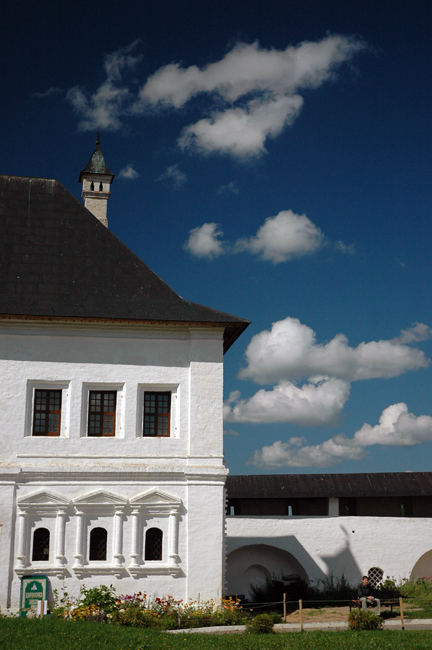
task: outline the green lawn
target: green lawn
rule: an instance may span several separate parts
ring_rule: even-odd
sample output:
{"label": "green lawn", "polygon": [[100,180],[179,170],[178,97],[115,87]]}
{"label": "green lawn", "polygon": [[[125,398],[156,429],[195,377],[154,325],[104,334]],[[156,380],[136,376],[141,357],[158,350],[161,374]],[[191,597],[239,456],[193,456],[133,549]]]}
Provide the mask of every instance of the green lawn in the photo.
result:
{"label": "green lawn", "polygon": [[258,650],[285,648],[297,650],[430,650],[432,646],[432,632],[398,631],[364,632],[360,633],[344,632],[294,632],[271,635],[226,635],[170,634],[135,628],[106,625],[101,623],[81,622],[69,622],[56,619],[39,621],[14,618],[0,618],[0,650],[176,650],[180,648],[195,650],[209,650],[223,648],[234,650]]}

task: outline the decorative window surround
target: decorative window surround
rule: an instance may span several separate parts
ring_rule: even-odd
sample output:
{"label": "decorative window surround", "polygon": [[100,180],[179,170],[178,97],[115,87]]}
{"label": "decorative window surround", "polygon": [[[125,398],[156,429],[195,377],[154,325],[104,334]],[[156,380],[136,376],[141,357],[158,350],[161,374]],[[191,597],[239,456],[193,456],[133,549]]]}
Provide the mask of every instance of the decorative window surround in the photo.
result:
{"label": "decorative window surround", "polygon": [[[132,544],[130,556],[131,560],[129,567],[130,574],[136,577],[151,574],[164,574],[177,575],[181,570],[179,565],[178,544],[179,512],[181,505],[181,500],[155,489],[131,499],[130,503],[132,510]],[[168,535],[168,561],[147,561],[143,560],[140,554],[140,525],[142,520],[150,520],[148,526],[152,526],[151,517],[168,517],[168,531],[164,533]]]}
{"label": "decorative window surround", "polygon": [[[66,513],[71,501],[57,494],[41,490],[18,500],[18,536],[15,572],[20,576],[31,571],[43,572],[48,575],[54,575],[60,578],[64,578],[66,558],[64,554],[65,550],[65,527]],[[32,514],[56,519],[55,532],[55,547],[54,562],[31,562],[27,552],[29,536],[29,519]]]}
{"label": "decorative window surround", "polygon": [[[77,525],[76,551],[74,555],[75,561],[73,568],[74,573],[79,577],[94,574],[112,574],[120,577],[124,571],[122,560],[122,540],[124,508],[128,502],[123,498],[104,490],[98,490],[74,500],[74,505],[76,509]],[[97,561],[91,562],[84,558],[85,538],[87,537],[88,519],[91,515],[99,517],[106,516],[112,516],[114,520],[113,524],[111,561],[101,562]],[[107,535],[110,536],[110,530]]]}
{"label": "decorative window surround", "polygon": [[[28,380],[27,385],[26,412],[25,429],[25,435],[33,439],[41,440],[48,438],[51,440],[59,438],[64,438],[69,436],[69,414],[70,402],[69,395],[70,391],[69,386],[69,381],[57,381],[35,380]],[[58,435],[34,435],[34,424],[35,400],[36,390],[61,390],[61,406],[60,431]]]}
{"label": "decorative window surround", "polygon": [[[105,439],[124,438],[124,384],[114,383],[97,383],[83,383],[82,388],[82,402],[81,425],[81,437],[91,440],[97,440],[101,441]],[[90,392],[111,392],[116,391],[115,420],[114,424],[115,436],[97,436],[89,435],[89,419],[90,397]]]}
{"label": "decorative window surround", "polygon": [[[138,406],[137,415],[137,437],[147,441],[158,437],[175,438],[179,438],[179,421],[178,423],[179,413],[178,401],[179,395],[179,384],[139,384],[138,389],[137,402]],[[145,393],[165,393],[170,392],[170,418],[168,436],[148,436],[144,435],[144,429],[145,411],[144,400]]]}

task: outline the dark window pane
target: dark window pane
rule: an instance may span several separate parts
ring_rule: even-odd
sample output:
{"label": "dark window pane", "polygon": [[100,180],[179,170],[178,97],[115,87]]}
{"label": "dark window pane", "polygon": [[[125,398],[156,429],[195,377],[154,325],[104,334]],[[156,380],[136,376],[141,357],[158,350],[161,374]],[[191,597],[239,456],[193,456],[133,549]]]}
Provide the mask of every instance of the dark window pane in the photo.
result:
{"label": "dark window pane", "polygon": [[61,414],[61,410],[62,390],[47,390],[35,389],[33,421],[33,435],[44,436],[60,436]]}
{"label": "dark window pane", "polygon": [[161,530],[157,528],[151,528],[146,532],[145,545],[145,560],[154,561],[162,561],[162,548],[163,534]]}
{"label": "dark window pane", "polygon": [[164,436],[166,437],[170,435],[170,416],[171,396],[171,392],[145,392],[144,397],[144,419],[143,436]]}
{"label": "dark window pane", "polygon": [[90,391],[89,400],[88,431],[88,436],[115,436],[116,399],[117,395],[117,391]]}
{"label": "dark window pane", "polygon": [[50,533],[47,529],[43,528],[39,528],[34,531],[33,538],[33,542],[32,561],[49,561],[49,549]]}
{"label": "dark window pane", "polygon": [[106,561],[107,557],[107,531],[103,528],[94,528],[90,534],[90,544],[89,561]]}

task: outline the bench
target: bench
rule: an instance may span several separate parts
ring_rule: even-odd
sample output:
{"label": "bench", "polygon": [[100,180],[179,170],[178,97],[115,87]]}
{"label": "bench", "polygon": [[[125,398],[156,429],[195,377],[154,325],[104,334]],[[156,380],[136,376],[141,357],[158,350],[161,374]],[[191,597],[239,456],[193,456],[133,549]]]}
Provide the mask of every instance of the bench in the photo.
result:
{"label": "bench", "polygon": [[[399,598],[398,594],[395,594],[391,596],[377,596],[380,601],[380,607],[390,607],[392,614],[393,612],[393,607],[399,607]],[[353,608],[361,608],[361,603],[358,597],[355,595],[349,603],[349,608],[350,612]],[[369,604],[368,602],[369,607],[374,607],[373,603]]]}

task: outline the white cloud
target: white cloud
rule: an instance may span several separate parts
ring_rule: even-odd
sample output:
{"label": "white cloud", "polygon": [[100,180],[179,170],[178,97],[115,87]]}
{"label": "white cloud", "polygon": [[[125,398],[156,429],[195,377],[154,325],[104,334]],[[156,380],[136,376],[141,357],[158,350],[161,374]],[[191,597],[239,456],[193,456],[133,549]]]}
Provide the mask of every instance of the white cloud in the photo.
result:
{"label": "white cloud", "polygon": [[[304,101],[298,91],[310,88],[317,88],[325,82],[335,78],[336,71],[343,63],[351,60],[354,55],[366,47],[365,43],[353,37],[333,35],[316,42],[303,42],[296,46],[288,46],[285,50],[263,49],[258,42],[250,44],[238,43],[220,60],[201,69],[194,65],[186,68],[177,63],[172,63],[161,68],[150,77],[140,91],[139,96],[132,109],[139,114],[151,107],[180,109],[199,93],[207,93],[217,108],[210,111],[210,116],[184,128],[178,142],[180,147],[206,153],[229,154],[240,159],[264,154],[266,139],[275,137],[298,116]],[[221,103],[226,103],[221,111]]]}
{"label": "white cloud", "polygon": [[277,441],[271,445],[265,446],[260,450],[256,450],[248,463],[258,468],[266,469],[286,467],[326,467],[334,465],[346,460],[362,460],[366,454],[364,449],[354,444],[341,434],[323,443],[298,448],[298,438],[292,438],[287,442]]}
{"label": "white cloud", "polygon": [[191,230],[189,238],[183,248],[196,257],[203,257],[212,258],[217,257],[224,252],[224,247],[223,243],[219,238],[223,236],[223,232],[216,223],[206,223],[201,226]]}
{"label": "white cloud", "polygon": [[424,415],[417,417],[408,412],[408,406],[404,403],[400,403],[389,406],[385,409],[379,419],[379,424],[372,427],[370,424],[364,424],[362,428],[354,434],[354,438],[355,442],[363,446],[376,445],[395,446],[402,447],[411,446],[425,442],[432,441],[432,417]]}
{"label": "white cloud", "polygon": [[201,68],[195,65],[183,68],[180,63],[171,63],[162,67],[149,77],[138,92],[133,85],[125,80],[126,72],[132,69],[142,57],[133,53],[138,44],[138,40],[106,56],[104,66],[106,78],[92,95],[79,86],[70,89],[66,96],[80,118],[79,130],[94,130],[98,127],[114,130],[120,129],[124,118],[130,114],[139,115],[162,108],[181,109],[199,94],[206,94],[207,101],[201,119],[184,127],[177,142],[181,148],[207,154],[227,154],[242,160],[266,153],[266,141],[279,135],[287,126],[291,125],[299,114],[303,103],[302,91],[320,86],[327,81],[334,80],[341,66],[367,47],[365,43],[354,37],[339,35],[330,35],[317,42],[305,42],[279,50],[262,48],[257,41],[251,44],[239,42],[219,60]]}
{"label": "white cloud", "polygon": [[236,181],[232,181],[228,183],[228,184],[220,186],[217,192],[219,194],[234,194],[238,195],[240,190]]}
{"label": "white cloud", "polygon": [[343,62],[350,61],[355,54],[367,46],[357,38],[340,35],[326,36],[319,42],[303,42],[296,46],[289,46],[284,50],[262,49],[257,41],[251,44],[237,43],[220,61],[208,65],[201,69],[196,66],[185,68],[173,63],[161,68],[150,77],[140,92],[140,101],[145,104],[182,108],[192,97],[200,93],[216,93],[228,102],[234,102],[244,96],[254,93],[270,93],[275,96],[291,95],[299,89],[316,88],[326,81],[333,78],[336,70]]}
{"label": "white cloud", "polygon": [[275,264],[287,261],[297,256],[302,256],[315,251],[323,244],[324,238],[321,230],[305,215],[297,215],[291,210],[284,210],[274,217],[269,217],[259,229],[253,238],[240,240],[236,244],[238,250],[247,250],[252,253],[260,255],[263,259],[271,261]]}
{"label": "white cloud", "polygon": [[84,90],[78,86],[71,88],[67,93],[66,98],[72,105],[75,111],[80,116],[79,129],[82,131],[95,130],[99,128],[116,131],[121,127],[121,118],[125,111],[126,104],[131,97],[129,89],[122,81],[123,72],[127,69],[132,69],[142,57],[138,55],[130,54],[140,42],[137,40],[129,45],[124,47],[105,57],[104,68],[107,78],[94,93],[88,96]]}
{"label": "white cloud", "polygon": [[306,440],[302,438],[292,438],[285,442],[279,441],[255,451],[248,463],[257,467],[268,469],[278,467],[325,467],[337,464],[345,460],[353,460],[357,461],[363,459],[367,453],[366,447],[376,445],[406,447],[412,446],[426,442],[432,442],[432,417],[425,415],[417,417],[408,412],[408,407],[404,402],[388,406],[382,413],[376,426],[366,424],[349,439],[344,434],[340,434],[316,445],[305,445]]}
{"label": "white cloud", "polygon": [[135,170],[132,164],[129,164],[119,172],[118,176],[119,178],[123,178],[133,180],[139,177],[139,173]]}
{"label": "white cloud", "polygon": [[267,138],[273,138],[279,135],[285,126],[292,124],[299,113],[303,103],[302,98],[297,95],[286,97],[279,97],[265,100],[259,99],[249,102],[246,108],[236,107],[213,113],[211,118],[202,119],[192,125],[185,127],[178,141],[180,148],[207,154],[215,153],[228,154],[241,159],[260,155],[266,152],[265,143]]}
{"label": "white cloud", "polygon": [[[221,231],[210,227],[216,225],[206,223],[192,231],[194,238],[198,236],[212,240],[212,246],[200,247],[199,257],[203,257],[207,255],[212,258],[217,248],[217,256],[224,253],[237,254],[245,251],[258,256],[275,264],[288,261],[293,258],[310,254],[318,250],[325,242],[324,236],[319,228],[305,215],[298,215],[290,210],[284,210],[274,217],[267,218],[255,235],[249,238],[242,238],[233,243],[225,242],[223,247],[217,238],[221,235]],[[194,247],[187,245],[185,248],[196,255]],[[235,191],[235,187],[228,190],[225,191]]]}
{"label": "white cloud", "polygon": [[350,386],[347,382],[333,378],[311,378],[309,382],[299,387],[289,381],[282,381],[271,390],[260,390],[248,399],[240,399],[240,393],[236,391],[232,393],[224,406],[224,417],[227,422],[267,423],[276,423],[287,422],[307,426],[327,425],[336,423],[341,412],[349,396]]}
{"label": "white cloud", "polygon": [[184,185],[187,181],[187,174],[180,169],[178,163],[177,163],[168,167],[165,172],[155,179],[156,182],[161,181],[167,181],[171,183],[174,187],[178,188]]}
{"label": "white cloud", "polygon": [[[322,344],[316,343],[316,333],[297,319],[289,317],[283,320],[273,323],[271,330],[264,330],[253,337],[246,350],[247,367],[241,370],[239,377],[251,379],[260,384],[276,383],[282,380],[297,380],[315,375],[336,377],[347,381],[383,377],[394,377],[408,371],[427,367],[429,362],[422,351],[402,343],[398,339],[364,342],[354,348],[349,346],[347,338],[342,334],[337,334],[329,343]],[[408,336],[431,335],[428,327],[418,324],[403,333],[404,341]]]}

